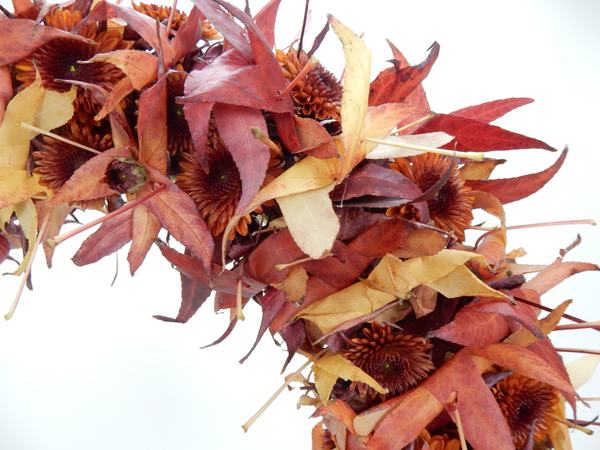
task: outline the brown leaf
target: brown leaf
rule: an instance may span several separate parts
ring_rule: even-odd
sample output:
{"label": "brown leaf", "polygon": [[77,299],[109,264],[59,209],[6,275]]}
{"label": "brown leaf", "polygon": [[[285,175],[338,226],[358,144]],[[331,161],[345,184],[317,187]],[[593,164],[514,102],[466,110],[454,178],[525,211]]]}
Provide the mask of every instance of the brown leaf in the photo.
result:
{"label": "brown leaf", "polygon": [[175,239],[182,244],[201,260],[207,272],[211,277],[211,263],[214,246],[213,238],[206,224],[200,216],[195,202],[175,184],[168,178],[153,168],[147,167],[151,182],[163,184],[165,190],[147,200],[146,204],[158,219],[163,227],[169,231]]}
{"label": "brown leaf", "polygon": [[487,180],[496,166],[500,164],[503,164],[507,161],[503,159],[497,160],[471,161],[466,162],[459,170],[461,175],[461,178],[465,180]]}
{"label": "brown leaf", "polygon": [[139,138],[140,154],[140,162],[157,170],[162,174],[166,174],[167,168],[167,91],[166,84],[168,74],[163,74],[155,84],[150,88],[142,92],[139,101],[137,129]]}
{"label": "brown leaf", "polygon": [[82,266],[97,262],[102,258],[113,253],[122,247],[132,239],[132,230],[133,210],[128,210],[123,213],[113,217],[103,222],[99,229],[86,239],[72,259],[76,266]]}
{"label": "brown leaf", "polygon": [[550,167],[542,172],[506,179],[484,180],[481,181],[471,180],[464,184],[471,187],[475,190],[491,193],[499,199],[502,204],[505,204],[520,200],[527,197],[541,189],[558,171],[562,165],[569,150],[565,148],[555,163]]}

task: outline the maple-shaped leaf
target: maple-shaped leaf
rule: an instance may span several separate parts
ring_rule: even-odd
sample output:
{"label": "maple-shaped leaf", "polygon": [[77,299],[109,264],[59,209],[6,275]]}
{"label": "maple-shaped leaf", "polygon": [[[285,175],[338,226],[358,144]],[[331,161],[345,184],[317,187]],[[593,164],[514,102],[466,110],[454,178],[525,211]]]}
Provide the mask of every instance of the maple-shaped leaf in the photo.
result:
{"label": "maple-shaped leaf", "polygon": [[386,103],[402,103],[428,75],[439,54],[440,47],[438,43],[434,42],[426,59],[419,65],[406,67],[402,67],[402,61],[392,60],[393,67],[386,69],[379,74],[375,80],[371,82],[369,94],[369,106],[377,106]]}
{"label": "maple-shaped leaf", "polygon": [[418,134],[442,131],[456,138],[449,143],[442,147],[449,150],[473,152],[484,152],[498,150],[508,150],[538,148],[556,152],[556,149],[541,141],[488,124],[484,122],[460,116],[444,114],[439,114],[415,128],[411,134]]}
{"label": "maple-shaped leaf", "polygon": [[137,129],[139,138],[139,153],[140,161],[146,165],[154,168],[163,174],[166,174],[167,168],[167,78],[168,74],[163,74],[155,84],[150,88],[142,92],[139,101]]}
{"label": "maple-shaped leaf", "polygon": [[153,242],[161,228],[161,224],[153,213],[145,205],[141,204],[133,207],[131,246],[127,257],[130,267],[130,272],[132,276],[143,262]]}
{"label": "maple-shaped leaf", "polygon": [[547,268],[543,270],[536,276],[521,287],[524,289],[530,289],[534,290],[540,295],[544,294],[567,278],[575,274],[585,271],[591,270],[596,271],[600,270],[598,266],[590,263],[576,262],[563,262],[562,259],[557,259],[554,263]]}
{"label": "maple-shaped leaf", "polygon": [[493,194],[503,204],[507,204],[525,198],[541,189],[558,171],[562,165],[569,150],[565,148],[555,163],[550,167],[542,172],[506,179],[480,180],[472,180],[466,181],[465,185],[469,186],[476,190]]}
{"label": "maple-shaped leaf", "polygon": [[191,317],[195,314],[205,301],[208,299],[212,292],[211,288],[196,281],[181,273],[181,292],[182,302],[176,318],[172,318],[160,315],[155,315],[152,317],[166,322],[187,323]]}
{"label": "maple-shaped leaf", "polygon": [[509,98],[507,99],[492,101],[481,104],[460,109],[450,113],[452,115],[473,119],[481,122],[490,123],[516,108],[533,102],[535,100],[528,98]]}
{"label": "maple-shaped leaf", "polygon": [[182,25],[180,29],[175,32],[175,36],[171,41],[171,45],[173,49],[174,57],[174,61],[179,61],[195,49],[203,34],[202,23],[205,17],[195,5],[190,12],[187,21]]}
{"label": "maple-shaped leaf", "polygon": [[148,172],[151,182],[164,186],[161,192],[149,199],[145,203],[160,222],[162,226],[170,232],[173,237],[191,251],[193,255],[200,259],[207,272],[211,275],[211,263],[214,246],[213,238],[206,224],[201,218],[195,203],[190,197],[168,178],[155,169],[148,167]]}

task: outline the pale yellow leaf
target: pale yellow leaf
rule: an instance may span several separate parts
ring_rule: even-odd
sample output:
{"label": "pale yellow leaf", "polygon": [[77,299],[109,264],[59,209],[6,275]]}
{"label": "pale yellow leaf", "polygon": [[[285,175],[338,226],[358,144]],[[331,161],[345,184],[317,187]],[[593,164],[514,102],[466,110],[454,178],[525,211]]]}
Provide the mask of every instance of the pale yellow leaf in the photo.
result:
{"label": "pale yellow leaf", "polygon": [[6,233],[5,224],[9,222],[11,217],[14,210],[14,205],[10,205],[0,209],[0,230],[1,230],[5,233]]}
{"label": "pale yellow leaf", "polygon": [[[393,135],[385,137],[384,140],[397,144],[403,145],[418,146],[432,148],[437,148],[441,147],[454,139],[454,137],[444,132],[433,132],[429,133],[416,135],[398,136]],[[425,152],[422,151],[388,145],[379,144],[365,157],[368,159],[378,159],[397,158],[417,155]]]}
{"label": "pale yellow leaf", "polygon": [[329,195],[335,184],[333,183],[323,188],[276,198],[281,210],[287,226],[294,240],[303,252],[312,258],[317,259],[329,252],[332,247],[340,227],[339,220],[333,209],[333,205]]}
{"label": "pale yellow leaf", "polygon": [[451,273],[431,282],[425,284],[448,298],[454,298],[464,296],[479,296],[508,299],[506,295],[489,287],[475,276],[466,266],[462,265],[455,268]]}
{"label": "pale yellow leaf", "polygon": [[69,91],[63,93],[47,90],[44,94],[35,114],[33,125],[45,130],[49,131],[59,127],[67,123],[72,117],[74,113],[73,103],[77,95],[77,87],[72,87]]}
{"label": "pale yellow leaf", "polygon": [[365,120],[367,115],[370,81],[371,52],[358,36],[334,17],[330,15],[328,22],[342,43],[346,64],[344,82],[344,88],[341,105],[341,119],[344,136],[344,152],[338,181],[341,182],[350,172],[365,156],[366,152],[364,143],[359,140],[364,134]]}
{"label": "pale yellow leaf", "polygon": [[366,384],[373,388],[380,393],[386,393],[386,390],[379,385],[375,380],[361,369],[353,364],[339,353],[335,355],[325,355],[313,365],[312,369],[315,373],[315,382],[318,371],[323,391],[319,390],[319,384],[316,385],[323,404],[327,404],[331,390],[338,378],[361,382]]}
{"label": "pale yellow leaf", "polygon": [[32,197],[39,197],[44,198],[53,195],[53,192],[46,187],[39,184],[40,174],[34,174],[30,177],[25,170],[2,167],[0,165],[0,180],[3,180],[0,184],[0,208],[18,203]]}
{"label": "pale yellow leaf", "polygon": [[568,374],[573,387],[573,388],[577,390],[589,380],[596,369],[600,360],[600,356],[590,354],[569,363],[565,365]]}
{"label": "pale yellow leaf", "polygon": [[475,253],[448,249],[444,249],[435,255],[409,259],[404,262],[412,276],[421,284],[426,284],[442,277],[450,273],[457,267],[464,264],[469,260],[473,259],[479,262],[487,268],[490,268],[485,261],[484,257]]}

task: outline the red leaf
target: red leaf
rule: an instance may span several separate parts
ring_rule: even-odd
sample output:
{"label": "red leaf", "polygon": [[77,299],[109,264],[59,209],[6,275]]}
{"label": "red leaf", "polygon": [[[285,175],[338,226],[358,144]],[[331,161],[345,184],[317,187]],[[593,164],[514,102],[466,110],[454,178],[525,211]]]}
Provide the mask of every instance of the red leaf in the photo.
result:
{"label": "red leaf", "polygon": [[522,289],[532,289],[540,295],[542,295],[572,275],[585,271],[592,270],[596,271],[600,269],[598,266],[590,263],[574,262],[563,262],[559,259],[551,265],[537,274],[534,278],[522,285]]}
{"label": "red leaf", "polygon": [[154,168],[163,174],[166,174],[167,166],[167,90],[166,85],[168,74],[163,74],[152,87],[142,92],[139,102],[137,129],[139,138],[140,154],[140,161],[146,165]]}
{"label": "red leaf", "polygon": [[296,133],[295,124],[298,117],[292,113],[273,113],[273,119],[279,136],[283,144],[290,152],[295,153],[301,151],[302,147],[299,141]]}
{"label": "red leaf", "polygon": [[239,172],[242,185],[242,194],[236,209],[236,213],[244,211],[257,194],[264,180],[270,157],[270,151],[267,145],[253,137],[249,127],[258,127],[263,135],[268,136],[267,124],[260,110],[244,107],[217,103],[213,108],[213,112],[219,133],[231,153]]}
{"label": "red leaf", "polygon": [[473,119],[482,122],[489,123],[501,117],[507,113],[519,107],[533,102],[535,100],[528,98],[510,98],[506,99],[493,101],[474,106],[470,106],[450,113],[450,115]]}
{"label": "red leaf", "polygon": [[254,65],[238,51],[230,50],[215,59],[212,63],[200,70],[193,70],[185,82],[185,95],[181,100],[182,104],[205,102],[217,102],[237,105],[276,112],[285,112],[294,113],[293,105],[290,95],[276,101],[277,93],[285,88],[286,82],[278,63]]}
{"label": "red leaf", "polygon": [[[446,404],[456,392],[458,410],[465,436],[471,445],[479,450],[515,450],[507,423],[492,393],[485,383],[470,356],[464,351],[459,351],[455,356],[445,363],[422,384],[436,397],[439,402],[446,406],[446,410],[456,423],[456,417],[453,409]],[[418,415],[418,410],[413,412]]]}
{"label": "red leaf", "polygon": [[211,263],[214,246],[213,238],[206,224],[200,216],[195,202],[184,192],[168,178],[152,168],[147,167],[151,182],[163,184],[165,189],[145,202],[160,222],[162,226],[170,232],[174,238],[182,244],[201,260],[208,273],[211,273]]}
{"label": "red leaf", "polygon": [[510,334],[511,330],[507,323],[506,318],[498,314],[488,313],[479,313],[467,311],[463,310],[459,311],[450,323],[437,330],[427,333],[428,338],[437,338],[456,343],[467,347],[476,348],[483,347],[496,342]]}
{"label": "red leaf", "polygon": [[268,285],[281,282],[287,274],[290,269],[277,270],[274,265],[281,264],[286,264],[306,256],[297,245],[291,236],[290,231],[284,230],[273,234],[260,243],[258,247],[252,252],[245,267],[246,272],[250,277]]}
{"label": "red leaf", "polygon": [[281,308],[286,302],[283,291],[272,288],[271,287],[260,301],[260,304],[262,308],[262,315],[261,324],[255,342],[250,350],[239,362],[241,364],[250,356],[265,332],[269,327],[279,312]]}
{"label": "red leaf", "polygon": [[211,288],[196,281],[181,273],[182,297],[182,302],[177,317],[173,319],[165,316],[158,315],[152,316],[155,318],[164,321],[169,322],[186,323],[197,311],[211,294],[212,290]]}
{"label": "red leaf", "polygon": [[302,118],[292,114],[295,130],[295,134],[300,145],[300,150],[289,150],[293,153],[297,153],[301,152],[314,157],[324,159],[340,156],[330,135],[320,123],[315,120],[308,118]]}
{"label": "red leaf", "polygon": [[254,17],[254,21],[264,36],[270,48],[273,48],[275,39],[275,35],[274,31],[277,13],[281,0],[272,0],[262,8]]}
{"label": "red leaf", "polygon": [[149,208],[141,204],[133,208],[132,237],[132,242],[127,259],[129,263],[132,276],[142,263],[154,240],[161,228],[160,221],[150,212]]}
{"label": "red leaf", "polygon": [[10,67],[8,66],[1,66],[0,69],[0,126],[3,120],[5,110],[7,105],[12,98],[13,94]]}
{"label": "red leaf", "polygon": [[476,190],[490,193],[498,198],[502,204],[507,204],[525,198],[541,189],[558,171],[562,165],[568,153],[568,149],[565,149],[554,164],[544,171],[532,174],[506,179],[483,180],[479,181],[474,180],[466,181],[466,185],[471,187]]}
{"label": "red leaf", "polygon": [[35,21],[24,19],[13,19],[11,20],[0,20],[0,35],[2,38],[0,41],[0,66],[4,66],[21,60],[40,47],[50,41],[57,38],[74,40],[94,45],[94,41],[53,27],[38,25]]}
{"label": "red leaf", "polygon": [[414,130],[413,134],[418,134],[439,131],[445,132],[456,138],[441,148],[459,151],[483,152],[497,150],[505,150],[537,148],[556,151],[553,147],[539,140],[531,138],[476,120],[452,115],[440,114],[427,121]]}
{"label": "red leaf", "polygon": [[203,14],[201,14],[198,8],[195,5],[188,16],[187,20],[180,29],[175,32],[175,36],[171,41],[171,45],[173,49],[175,61],[179,61],[187,55],[191,51],[195,49],[198,42],[202,37],[202,26],[201,26]]}
{"label": "red leaf", "polygon": [[99,229],[87,238],[72,259],[76,266],[82,266],[93,263],[108,255],[113,253],[122,247],[132,239],[132,232],[133,210],[128,210],[103,222]]}
{"label": "red leaf", "polygon": [[[413,90],[413,92],[403,101],[407,104],[419,108],[426,110],[430,110],[429,102],[427,101],[426,94],[422,85],[422,83]],[[410,64],[399,49],[390,41],[386,40],[392,51],[393,59],[401,62],[400,67],[410,66]]]}
{"label": "red leaf", "polygon": [[502,342],[490,345],[482,349],[468,349],[470,353],[484,358],[492,363],[517,372],[527,377],[552,385],[557,388],[573,395],[577,395],[576,394],[569,382],[563,378],[563,376],[556,372],[549,363],[539,356],[526,348],[519,345]]}
{"label": "red leaf", "polygon": [[402,62],[398,61],[394,61],[394,67],[386,69],[380,73],[370,86],[369,99],[369,106],[377,106],[386,103],[399,103],[404,101],[427,76],[439,54],[440,45],[435,41],[431,48],[431,50],[425,61],[416,66],[400,68]]}
{"label": "red leaf", "polygon": [[208,174],[209,169],[208,162],[208,155],[206,150],[209,122],[212,110],[215,104],[214,102],[210,102],[206,103],[192,103],[184,104],[183,108],[185,117],[187,121],[195,151],[196,151],[201,165]]}

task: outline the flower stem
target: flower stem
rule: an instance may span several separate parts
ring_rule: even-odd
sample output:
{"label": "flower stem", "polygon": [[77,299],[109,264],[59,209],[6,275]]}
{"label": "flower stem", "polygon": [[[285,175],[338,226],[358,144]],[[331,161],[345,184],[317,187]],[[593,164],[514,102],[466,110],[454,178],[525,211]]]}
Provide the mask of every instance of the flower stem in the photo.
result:
{"label": "flower stem", "polygon": [[465,152],[433,148],[402,143],[395,142],[387,140],[363,137],[360,140],[371,143],[395,147],[404,148],[412,150],[444,155],[469,159],[478,161],[482,161],[485,153],[481,152],[476,153],[472,152]]}
{"label": "flower stem", "polygon": [[281,150],[269,137],[264,135],[258,127],[252,126],[250,130],[254,137],[259,140],[265,144],[273,151],[279,156],[283,155]]}
{"label": "flower stem", "polygon": [[53,138],[71,145],[88,151],[97,154],[101,154],[102,152],[91,148],[76,142],[70,140],[51,132],[29,124],[22,122],[18,123],[22,127],[30,130]]}
{"label": "flower stem", "polygon": [[554,420],[567,426],[567,427],[576,429],[583,432],[588,435],[592,435],[593,431],[586,428],[582,427],[567,420],[563,419],[558,416],[554,414],[550,414],[549,417],[550,417]]}
{"label": "flower stem", "polygon": [[292,81],[276,98],[277,101],[279,101],[292,90],[295,85],[316,65],[319,61],[313,56],[299,74]]}
{"label": "flower stem", "polygon": [[554,331],[571,330],[578,329],[595,328],[600,326],[600,321],[595,321],[597,322],[586,322],[575,324],[564,325],[560,325],[555,327]]}
{"label": "flower stem", "polygon": [[555,348],[556,351],[561,352],[562,352],[583,353],[595,355],[600,355],[600,351],[598,350],[579,349],[573,348]]}
{"label": "flower stem", "polygon": [[506,227],[506,230],[513,230],[531,228],[550,226],[563,225],[590,225],[595,226],[596,222],[591,219],[583,219],[581,220],[558,221],[552,222],[542,223],[519,225]]}
{"label": "flower stem", "polygon": [[38,233],[31,256],[27,264],[18,290],[14,301],[8,313],[4,317],[7,322],[11,318],[15,311],[32,268],[32,265],[35,257],[43,235],[45,231],[51,215],[51,209],[47,214],[43,221]]}
{"label": "flower stem", "polygon": [[92,221],[82,226],[53,238],[46,240],[46,243],[52,248],[70,238],[82,232],[116,216],[123,213],[132,208],[146,201],[161,192],[166,186],[162,184],[159,188],[142,197],[127,203],[117,210],[113,212]]}
{"label": "flower stem", "polygon": [[409,128],[413,127],[437,116],[434,112],[431,114],[426,116],[422,118],[408,124],[396,130],[389,134],[398,134],[403,131],[404,131]]}
{"label": "flower stem", "polygon": [[313,356],[294,373],[289,377],[286,381],[266,403],[260,408],[258,412],[251,417],[242,427],[245,433],[250,427],[262,414],[273,402],[290,383],[296,379],[303,369],[304,370],[310,364],[314,362],[323,354],[329,349],[326,348]]}

